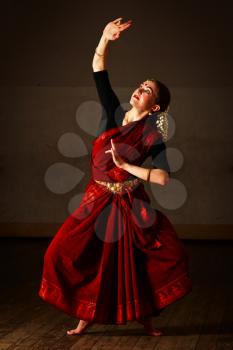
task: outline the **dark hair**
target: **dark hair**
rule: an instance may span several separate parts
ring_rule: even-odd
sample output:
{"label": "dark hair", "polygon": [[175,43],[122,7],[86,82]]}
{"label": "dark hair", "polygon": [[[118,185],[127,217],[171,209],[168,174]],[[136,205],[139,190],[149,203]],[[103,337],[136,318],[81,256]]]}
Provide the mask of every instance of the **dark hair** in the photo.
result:
{"label": "dark hair", "polygon": [[165,84],[158,80],[151,78],[153,79],[146,79],[152,81],[156,84],[157,90],[157,96],[154,102],[160,105],[160,111],[165,111],[169,105],[171,100],[171,94],[168,88]]}
{"label": "dark hair", "polygon": [[155,82],[157,86],[158,91],[156,100],[154,101],[160,105],[160,111],[165,111],[169,105],[171,100],[171,95],[169,90],[167,86],[160,81],[159,80],[155,80]]}

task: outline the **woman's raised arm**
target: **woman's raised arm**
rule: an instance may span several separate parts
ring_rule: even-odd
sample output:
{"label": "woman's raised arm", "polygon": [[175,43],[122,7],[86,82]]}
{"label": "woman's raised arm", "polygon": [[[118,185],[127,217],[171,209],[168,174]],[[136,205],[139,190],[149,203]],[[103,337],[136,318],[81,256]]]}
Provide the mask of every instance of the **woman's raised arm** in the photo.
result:
{"label": "woman's raised arm", "polygon": [[96,48],[94,55],[92,65],[94,73],[95,72],[100,71],[106,69],[106,56],[108,48],[109,42],[109,41],[113,41],[119,38],[122,31],[126,30],[127,29],[131,26],[132,22],[132,20],[130,20],[124,23],[121,23],[122,18],[118,18],[113,21],[109,22],[104,29],[101,38],[97,47]]}

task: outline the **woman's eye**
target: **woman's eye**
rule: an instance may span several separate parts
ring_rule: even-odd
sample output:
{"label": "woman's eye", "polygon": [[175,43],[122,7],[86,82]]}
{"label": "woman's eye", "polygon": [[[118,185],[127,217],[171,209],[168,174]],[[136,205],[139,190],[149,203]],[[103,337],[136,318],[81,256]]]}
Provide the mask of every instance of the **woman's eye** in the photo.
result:
{"label": "woman's eye", "polygon": [[151,92],[152,91],[148,88],[144,88],[143,87],[144,86],[140,85],[140,88],[143,88],[143,89],[146,93],[150,94]]}
{"label": "woman's eye", "polygon": [[140,84],[139,87],[141,89],[147,93],[147,94],[151,94],[151,90],[147,88],[143,88],[142,84]]}

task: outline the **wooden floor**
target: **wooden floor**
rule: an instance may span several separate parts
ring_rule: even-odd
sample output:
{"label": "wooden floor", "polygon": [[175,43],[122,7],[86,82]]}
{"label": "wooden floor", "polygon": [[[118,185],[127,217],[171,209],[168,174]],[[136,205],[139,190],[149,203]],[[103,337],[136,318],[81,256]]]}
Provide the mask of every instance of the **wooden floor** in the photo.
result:
{"label": "wooden floor", "polygon": [[126,326],[102,325],[93,325],[83,336],[66,336],[66,330],[72,328],[77,324],[77,320],[68,316],[41,300],[37,294],[39,286],[43,261],[43,254],[50,241],[45,239],[6,239],[1,239],[0,254],[1,287],[0,306],[0,350],[51,349],[112,350],[138,349],[175,350],[229,350],[233,348],[233,241],[184,241],[190,256],[190,270],[193,283],[193,292],[183,298],[168,306],[158,317],[153,319],[154,325],[161,329],[165,334],[160,337],[151,337],[144,334],[142,326],[135,322],[128,322]]}

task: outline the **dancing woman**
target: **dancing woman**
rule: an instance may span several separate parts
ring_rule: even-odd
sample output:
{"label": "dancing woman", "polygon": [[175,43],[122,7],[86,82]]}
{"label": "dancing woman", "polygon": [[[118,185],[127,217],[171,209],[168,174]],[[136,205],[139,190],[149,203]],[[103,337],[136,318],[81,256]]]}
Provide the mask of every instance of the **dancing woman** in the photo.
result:
{"label": "dancing woman", "polygon": [[[165,307],[191,292],[192,284],[189,274],[188,255],[171,222],[161,211],[151,206],[150,199],[145,191],[143,182],[147,181],[164,186],[169,182],[170,170],[166,157],[164,140],[167,136],[167,124],[159,116],[169,108],[170,94],[166,86],[158,80],[146,79],[132,94],[130,101],[132,108],[128,111],[124,110],[111,86],[106,67],[106,59],[109,42],[118,39],[122,33],[132,25],[132,20],[122,24],[122,17],[107,24],[95,52],[93,60],[93,75],[99,97],[104,109],[99,128],[98,135],[94,140],[90,161],[92,175],[87,185],[79,207],[67,218],[56,234],[45,253],[42,279],[38,295],[49,303],[68,314],[80,320],[76,328],[68,331],[67,335],[82,334],[94,323],[123,325],[134,319],[143,324],[147,334],[154,336],[162,335],[162,331],[152,327],[152,316],[158,316]],[[141,166],[147,157],[152,159],[150,169]]]}

